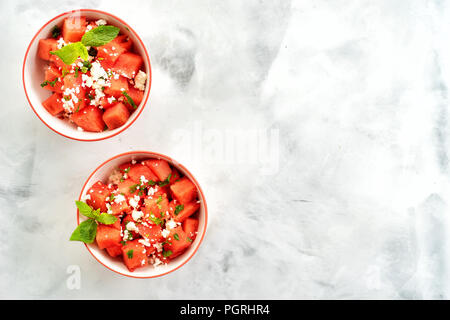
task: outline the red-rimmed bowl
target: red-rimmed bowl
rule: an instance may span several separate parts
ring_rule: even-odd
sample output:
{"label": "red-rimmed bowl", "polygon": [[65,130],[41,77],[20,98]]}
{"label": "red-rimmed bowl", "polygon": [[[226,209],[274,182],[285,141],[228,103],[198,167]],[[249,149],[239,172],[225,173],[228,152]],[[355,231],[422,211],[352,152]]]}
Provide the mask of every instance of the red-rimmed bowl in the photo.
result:
{"label": "red-rimmed bowl", "polygon": [[[92,9],[81,9],[60,14],[52,19],[42,26],[30,42],[25,55],[22,72],[23,84],[26,96],[31,107],[40,120],[48,127],[57,133],[68,138],[81,141],[96,141],[106,139],[115,136],[129,127],[139,116],[142,112],[149,96],[152,78],[151,73],[151,66],[148,53],[143,42],[134,30],[125,22],[119,18],[109,13]],[[86,16],[89,19],[104,19],[110,24],[119,27],[122,33],[130,37],[134,44],[134,50],[144,58],[144,67],[148,77],[143,100],[124,125],[113,130],[109,130],[98,133],[92,132],[79,131],[75,125],[67,121],[53,116],[42,106],[42,102],[51,95],[50,91],[42,88],[40,85],[43,81],[44,77],[44,68],[47,62],[40,59],[37,54],[39,40],[50,37],[52,28],[56,25],[61,26],[65,18],[76,15]]]}
{"label": "red-rimmed bowl", "polygon": [[[86,244],[86,247],[96,260],[109,269],[122,275],[137,278],[150,278],[162,276],[176,270],[188,262],[194,255],[198,249],[205,235],[208,220],[207,205],[204,194],[199,184],[192,174],[182,165],[170,158],[164,155],[147,151],[135,151],[120,154],[109,159],[96,168],[90,175],[84,184],[79,197],[80,201],[92,185],[99,180],[106,184],[111,172],[121,164],[134,160],[138,161],[153,158],[166,160],[181,173],[190,179],[196,185],[200,202],[200,207],[198,215],[199,223],[197,236],[190,247],[181,255],[172,260],[166,265],[161,265],[157,267],[149,266],[139,268],[131,273],[120,258],[111,258],[106,251],[99,249],[96,243],[90,244]],[[77,223],[79,224],[87,218],[77,212]]]}

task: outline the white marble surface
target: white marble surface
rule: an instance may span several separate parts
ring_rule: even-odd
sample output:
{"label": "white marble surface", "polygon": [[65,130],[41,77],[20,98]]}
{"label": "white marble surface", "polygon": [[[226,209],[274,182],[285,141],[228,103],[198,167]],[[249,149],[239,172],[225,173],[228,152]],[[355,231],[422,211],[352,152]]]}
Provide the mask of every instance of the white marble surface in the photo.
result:
{"label": "white marble surface", "polygon": [[[450,3],[446,1],[200,1],[0,1],[3,46],[0,55],[2,106],[0,113],[0,213],[0,298],[51,298],[152,299],[253,298],[391,298],[395,299],[450,298],[449,179],[450,133],[448,97],[450,78]],[[141,117],[124,133],[107,141],[91,143],[75,142],[54,134],[41,123],[28,106],[21,84],[22,61],[26,47],[38,28],[57,13],[81,7],[103,9],[128,21],[145,41],[151,56],[154,77],[149,103]],[[138,149],[157,151],[174,157],[191,169],[204,188],[209,207],[210,222],[204,243],[193,260],[176,272],[162,278],[143,280],[125,278],[104,268],[92,258],[82,244],[67,241],[75,224],[74,202],[85,179],[98,164],[117,153]],[[81,289],[69,290],[66,284],[70,264],[81,267]],[[276,138],[267,150],[253,141],[250,133],[257,129]],[[244,143],[244,150],[220,151],[232,132]],[[248,150],[248,157],[238,158]]]}

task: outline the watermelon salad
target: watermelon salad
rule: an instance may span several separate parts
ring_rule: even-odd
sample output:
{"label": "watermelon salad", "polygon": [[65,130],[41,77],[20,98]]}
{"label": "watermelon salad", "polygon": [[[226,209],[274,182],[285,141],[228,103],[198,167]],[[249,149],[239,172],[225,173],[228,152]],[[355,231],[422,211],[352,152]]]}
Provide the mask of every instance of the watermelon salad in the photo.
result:
{"label": "watermelon salad", "polygon": [[81,223],[73,233],[70,240],[81,241],[88,243],[96,242],[99,249],[105,249],[110,256],[120,258],[130,271],[147,266],[157,267],[168,263],[173,259],[185,252],[190,246],[197,235],[198,223],[198,213],[200,206],[197,188],[189,178],[180,174],[176,168],[172,167],[167,161],[158,159],[149,159],[138,162],[134,161],[122,164],[111,173],[106,184],[99,180],[93,184],[76,204],[81,214],[89,218]]}
{"label": "watermelon salad", "polygon": [[90,20],[85,17],[78,16],[66,18],[61,26],[54,25],[50,38],[39,40],[38,51],[38,57],[48,62],[43,73],[43,81],[40,87],[53,93],[42,104],[50,114],[73,123],[81,131],[98,132],[115,129],[124,125],[143,100],[148,76],[144,69],[144,59],[133,50],[132,40],[121,32],[119,28],[108,24],[106,20]]}

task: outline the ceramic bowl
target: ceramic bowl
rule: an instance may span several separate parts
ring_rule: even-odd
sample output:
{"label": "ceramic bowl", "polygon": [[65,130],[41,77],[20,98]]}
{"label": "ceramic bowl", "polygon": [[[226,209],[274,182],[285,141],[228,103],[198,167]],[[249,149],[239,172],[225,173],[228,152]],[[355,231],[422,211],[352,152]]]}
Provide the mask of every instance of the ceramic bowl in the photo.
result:
{"label": "ceramic bowl", "polygon": [[[60,14],[49,21],[43,26],[39,30],[30,42],[24,58],[22,74],[25,93],[29,103],[33,111],[44,124],[55,132],[65,137],[81,141],[94,141],[106,139],[114,136],[127,129],[141,114],[148,99],[151,85],[151,68],[149,56],[144,44],[138,35],[128,24],[119,18],[111,14],[102,11],[90,9],[81,9]],[[119,27],[122,33],[130,37],[134,44],[134,50],[144,58],[144,70],[147,74],[148,78],[143,100],[124,125],[118,128],[111,130],[107,130],[99,133],[82,131],[77,130],[77,126],[67,121],[51,115],[42,105],[42,102],[52,94],[49,90],[44,89],[39,85],[43,82],[44,76],[44,68],[48,64],[37,56],[39,40],[45,38],[49,38],[51,33],[52,28],[56,25],[61,26],[64,19],[74,15],[80,15],[95,20],[104,19],[110,24]]]}
{"label": "ceramic bowl", "polygon": [[[182,174],[189,178],[196,186],[198,190],[198,195],[200,202],[200,208],[198,214],[199,224],[197,236],[190,247],[181,255],[172,260],[166,265],[161,265],[157,267],[149,266],[139,268],[132,272],[129,271],[120,257],[113,258],[104,250],[99,249],[96,243],[86,244],[86,247],[95,259],[107,268],[122,275],[137,278],[149,278],[158,277],[169,273],[179,268],[189,261],[194,255],[198,249],[204,237],[206,230],[208,217],[206,200],[203,192],[197,181],[189,171],[182,165],[170,158],[164,155],[147,151],[136,151],[134,152],[129,152],[117,155],[106,161],[96,168],[90,175],[86,181],[81,191],[79,198],[80,201],[89,189],[95,182],[100,181],[106,184],[109,176],[113,170],[118,168],[119,165],[134,160],[138,161],[153,158],[166,160]],[[87,218],[77,212],[77,223],[79,224]]]}

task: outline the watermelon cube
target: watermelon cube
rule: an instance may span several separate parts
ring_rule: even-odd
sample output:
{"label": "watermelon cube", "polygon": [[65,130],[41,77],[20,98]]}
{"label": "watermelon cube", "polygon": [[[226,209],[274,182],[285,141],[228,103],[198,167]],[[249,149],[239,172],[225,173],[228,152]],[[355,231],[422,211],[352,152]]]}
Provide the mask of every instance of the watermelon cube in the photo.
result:
{"label": "watermelon cube", "polygon": [[198,219],[192,218],[187,218],[182,224],[184,232],[185,232],[187,237],[188,237],[192,240],[194,240],[197,234],[199,222]]}
{"label": "watermelon cube", "polygon": [[63,91],[62,89],[63,81],[61,81],[61,73],[57,67],[50,65],[45,70],[45,81],[48,82],[55,82],[53,81],[57,79],[57,80],[53,85],[49,83],[48,83],[42,88],[55,92],[62,93]]}
{"label": "watermelon cube", "polygon": [[134,240],[132,241],[128,241],[122,248],[123,260],[125,264],[130,271],[133,271],[138,268],[146,266],[148,264],[147,251],[144,245],[138,242],[138,240]]}
{"label": "watermelon cube", "polygon": [[128,178],[118,183],[118,190],[117,188],[118,193],[121,193],[128,197],[133,195],[137,195],[139,191],[140,190],[136,188],[136,182]]}
{"label": "watermelon cube", "polygon": [[62,100],[62,95],[58,93],[55,93],[52,95],[42,103],[42,104],[47,111],[54,116],[64,111]]}
{"label": "watermelon cube", "polygon": [[122,255],[122,249],[121,245],[116,245],[118,246],[114,246],[106,248],[106,250],[111,257],[116,257]]}
{"label": "watermelon cube", "polygon": [[113,201],[111,204],[111,208],[110,208],[112,212],[111,214],[116,215],[120,215],[124,213],[129,213],[133,210],[132,209],[128,204],[126,201],[124,201],[117,203]]}
{"label": "watermelon cube", "polygon": [[108,68],[111,68],[115,63],[118,59],[120,55],[124,53],[124,52],[128,50],[123,46],[122,47],[121,42],[120,42],[122,38],[116,37],[115,39],[105,45],[101,46],[100,46],[96,49],[98,50],[97,57],[100,58],[102,65]]}
{"label": "watermelon cube", "polygon": [[178,226],[170,231],[170,233],[163,247],[166,252],[171,253],[168,256],[169,259],[173,259],[181,254],[191,245],[192,241],[189,240],[186,234],[183,230],[181,226]]}
{"label": "watermelon cube", "polygon": [[102,117],[102,112],[97,107],[93,106],[88,106],[83,108],[77,112],[74,112],[71,117],[72,121],[77,125],[83,129],[87,131],[94,132],[101,132],[105,129],[105,124]]}
{"label": "watermelon cube", "polygon": [[128,51],[132,49],[133,43],[131,39],[128,36],[124,35],[119,35],[114,39],[114,43],[118,44],[120,46],[126,51]]}
{"label": "watermelon cube", "polygon": [[139,70],[143,64],[143,60],[141,56],[130,52],[122,53],[117,60],[112,68],[112,70],[129,79],[134,79]]}
{"label": "watermelon cube", "polygon": [[153,244],[164,241],[164,237],[162,235],[162,230],[160,226],[159,225],[151,224],[146,224],[139,223],[137,226],[140,235],[148,240],[150,244]]}
{"label": "watermelon cube", "polygon": [[140,163],[138,163],[133,165],[131,164],[126,168],[129,168],[128,173],[128,177],[137,183],[140,183],[140,178],[143,176],[146,180],[151,181],[159,181],[158,179],[153,173],[147,166]]}
{"label": "watermelon cube", "polygon": [[196,199],[197,195],[197,189],[195,185],[186,177],[181,178],[181,179],[170,186],[170,189],[174,197],[182,204],[186,204]]}
{"label": "watermelon cube", "polygon": [[62,35],[66,43],[73,42],[79,42],[86,31],[87,24],[86,19],[85,17],[75,16],[74,17],[70,17],[65,19],[63,24],[62,31]]}
{"label": "watermelon cube", "polygon": [[152,159],[150,160],[145,161],[145,163],[153,172],[158,178],[159,180],[163,181],[167,179],[172,172],[172,170],[170,166],[167,161],[164,160]]}
{"label": "watermelon cube", "polygon": [[121,93],[124,91],[128,91],[129,90],[128,83],[127,79],[121,76],[117,79],[113,78],[110,79],[111,86],[105,88],[104,93],[108,95],[118,98],[124,95]]}
{"label": "watermelon cube", "polygon": [[120,127],[127,122],[127,121],[130,116],[128,109],[123,103],[119,102],[114,105],[106,110],[103,115],[103,120],[108,128],[109,129],[111,130]]}
{"label": "watermelon cube", "polygon": [[161,218],[166,216],[168,214],[169,206],[168,200],[167,198],[167,194],[162,194],[162,195],[145,198],[144,202],[145,208],[142,210],[144,214],[144,219],[145,219],[150,223],[155,223],[151,221],[152,215],[157,218]]}
{"label": "watermelon cube", "polygon": [[99,224],[97,227],[96,241],[100,249],[103,249],[111,247],[120,245],[120,241],[122,241],[121,235],[120,234],[120,230],[111,227],[107,225]]}
{"label": "watermelon cube", "polygon": [[87,199],[86,203],[96,210],[96,209],[100,209],[101,212],[105,212],[107,211],[106,202],[106,198],[110,196],[110,189],[104,184],[100,181],[95,182],[91,187],[86,194],[90,196],[90,199]]}
{"label": "watermelon cube", "polygon": [[[127,93],[129,96],[133,101],[136,107],[139,107],[143,99],[144,95],[144,91],[139,90],[131,86],[129,86]],[[135,110],[135,107],[131,104],[129,103],[127,99],[124,100],[125,104],[130,111],[131,112]]]}
{"label": "watermelon cube", "polygon": [[[174,213],[174,220],[177,222],[182,222],[192,215],[197,212],[200,207],[200,204],[196,202],[191,202],[189,203],[180,205],[183,209],[176,214],[175,215],[176,210]],[[175,203],[175,207],[176,209],[176,205]]]}
{"label": "watermelon cube", "polygon": [[57,44],[57,40],[50,38],[48,39],[41,39],[39,40],[38,49],[38,56],[42,59],[47,61],[51,61],[51,56],[50,51],[54,51],[58,50]]}

